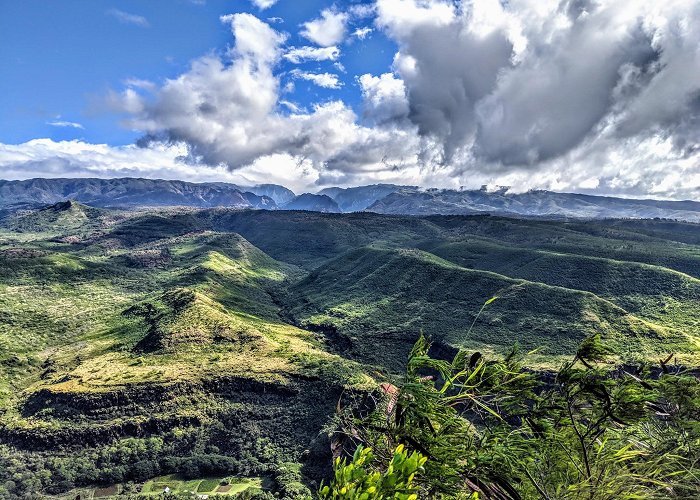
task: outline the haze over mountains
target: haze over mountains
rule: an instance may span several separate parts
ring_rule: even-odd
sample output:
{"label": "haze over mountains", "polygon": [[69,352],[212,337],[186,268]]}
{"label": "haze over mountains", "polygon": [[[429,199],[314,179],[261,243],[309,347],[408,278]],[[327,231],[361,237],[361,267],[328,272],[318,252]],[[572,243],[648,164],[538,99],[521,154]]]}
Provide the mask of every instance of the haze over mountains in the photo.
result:
{"label": "haze over mountains", "polygon": [[470,190],[425,189],[414,186],[380,184],[347,188],[334,187],[322,189],[317,193],[305,193],[298,195],[281,185],[269,184],[246,186],[220,182],[210,183],[196,183],[174,180],[158,180],[135,178],[103,179],[89,178],[67,179],[33,179],[18,181],[0,180],[0,209],[9,210],[38,207],[68,200],[78,201],[90,206],[129,208],[180,206],[204,208],[220,207],[274,210],[302,210],[332,213],[367,211],[386,214],[407,215],[460,215],[482,213],[527,217],[578,218],[660,218],[700,222],[700,202],[621,198],[537,190],[523,193],[510,193],[507,188]]}

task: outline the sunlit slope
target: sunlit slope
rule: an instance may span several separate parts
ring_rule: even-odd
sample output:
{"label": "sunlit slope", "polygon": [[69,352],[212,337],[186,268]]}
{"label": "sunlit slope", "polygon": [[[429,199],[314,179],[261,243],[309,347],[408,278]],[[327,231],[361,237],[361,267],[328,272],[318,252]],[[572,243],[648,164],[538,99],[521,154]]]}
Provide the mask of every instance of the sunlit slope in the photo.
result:
{"label": "sunlit slope", "polygon": [[588,256],[494,244],[485,239],[473,238],[469,240],[429,245],[424,248],[430,252],[463,267],[491,271],[511,277],[544,283],[550,285],[592,292],[643,318],[654,322],[683,330],[694,335],[700,336],[700,279],[660,266]]}
{"label": "sunlit slope", "polygon": [[[687,336],[677,331],[644,321],[612,303],[591,293],[506,277],[500,274],[464,268],[423,251],[365,248],[351,252],[322,266],[292,288],[292,313],[303,326],[325,332],[336,339],[338,348],[359,357],[380,361],[393,347],[406,348],[420,331],[452,346],[506,350],[516,342],[529,349],[541,348],[541,353],[553,356],[572,353],[579,342],[587,335],[599,333],[624,357],[637,357],[679,351],[690,352]],[[498,297],[485,307],[476,321],[476,317],[485,301],[493,297]]]}
{"label": "sunlit slope", "polygon": [[[98,391],[139,391],[138,387],[183,382],[198,384],[224,376],[286,384],[289,377],[312,375],[325,366],[336,366],[327,370],[327,383],[343,384],[344,361],[317,348],[314,335],[282,322],[274,295],[284,289],[285,281],[300,276],[297,268],[274,260],[236,234],[217,234],[209,232],[162,239],[124,248],[116,247],[107,252],[100,246],[77,249],[54,243],[36,244],[32,254],[5,251],[2,257],[3,315],[0,336],[4,349],[2,380],[6,399],[19,388],[26,391],[21,397],[31,399],[33,394],[74,394]],[[176,412],[190,405],[177,405],[169,408]],[[120,416],[119,407],[109,410]]]}
{"label": "sunlit slope", "polygon": [[97,226],[110,217],[110,211],[91,207],[72,201],[65,201],[34,211],[12,214],[5,220],[3,225],[14,232],[36,232],[64,234],[90,226]]}
{"label": "sunlit slope", "polygon": [[523,220],[500,217],[480,216],[465,217],[455,216],[431,216],[424,219],[443,229],[442,238],[452,240],[461,240],[476,237],[487,238],[493,242],[510,246],[596,257],[601,257],[615,260],[645,263],[664,267],[700,278],[700,246],[676,240],[687,240],[688,225],[700,232],[700,224],[683,225],[682,232],[674,236],[668,234],[669,225],[664,221],[645,221],[647,226],[642,226],[636,221],[604,221],[569,222],[538,220]]}

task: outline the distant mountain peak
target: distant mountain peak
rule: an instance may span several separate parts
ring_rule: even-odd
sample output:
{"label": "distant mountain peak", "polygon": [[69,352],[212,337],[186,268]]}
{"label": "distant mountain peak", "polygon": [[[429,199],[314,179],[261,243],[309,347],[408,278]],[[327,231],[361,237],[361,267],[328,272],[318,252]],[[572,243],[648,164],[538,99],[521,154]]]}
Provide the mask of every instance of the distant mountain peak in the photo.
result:
{"label": "distant mountain peak", "polygon": [[332,198],[343,212],[352,212],[365,210],[379,200],[395,192],[408,191],[416,191],[418,188],[414,186],[406,186],[391,184],[375,184],[371,185],[361,186],[346,188],[334,187],[326,188],[318,192],[319,195],[326,195]]}
{"label": "distant mountain peak", "polygon": [[340,213],[342,211],[336,202],[329,196],[320,194],[304,193],[295,198],[282,207],[286,210],[302,210],[332,213]]}

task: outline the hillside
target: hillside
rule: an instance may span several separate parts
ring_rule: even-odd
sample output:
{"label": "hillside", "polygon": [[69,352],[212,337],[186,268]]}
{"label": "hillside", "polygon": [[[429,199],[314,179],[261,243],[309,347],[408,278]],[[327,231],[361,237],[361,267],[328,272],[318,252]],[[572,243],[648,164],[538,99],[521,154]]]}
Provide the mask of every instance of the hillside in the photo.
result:
{"label": "hillside", "polygon": [[540,282],[549,285],[587,291],[613,302],[628,311],[647,319],[700,335],[700,321],[696,316],[695,304],[700,303],[700,279],[660,266],[597,257],[518,248],[498,244],[478,239],[465,242],[444,243],[429,247],[430,252],[466,268],[486,270],[516,278]]}
{"label": "hillside", "polygon": [[6,227],[16,232],[53,232],[59,234],[64,234],[82,229],[91,225],[99,225],[111,217],[118,217],[118,215],[96,208],[87,206],[70,200],[47,206],[35,211],[19,211],[8,214],[4,223]]}
{"label": "hillside", "polygon": [[[636,354],[659,355],[671,347],[691,352],[684,334],[639,319],[618,306],[591,293],[524,280],[518,280],[491,272],[464,268],[419,250],[391,250],[364,248],[346,254],[317,269],[290,290],[295,302],[291,311],[304,327],[337,336],[341,352],[380,364],[382,360],[403,359],[421,330],[443,344],[471,349],[505,351],[517,342],[527,350],[541,348],[541,354],[553,356],[569,353],[588,335],[600,332],[622,357],[630,358]],[[482,306],[491,297],[498,297],[477,316]]]}
{"label": "hillside", "polygon": [[697,363],[699,349],[700,248],[695,240],[696,225],[663,221],[545,221],[486,216],[409,216],[179,207],[132,211],[95,208],[73,201],[10,213],[0,223],[0,470],[40,479],[14,486],[14,495],[57,493],[97,484],[125,489],[131,480],[141,484],[159,475],[187,473],[193,481],[239,473],[283,496],[297,488],[312,488],[330,462],[327,427],[341,394],[365,394],[403,369],[406,355],[421,331],[433,338],[437,355],[447,357],[460,347],[500,356],[516,344],[539,351],[532,358],[534,369],[550,369],[572,354],[583,337],[599,333],[624,361],[653,360],[673,354],[677,363]]}

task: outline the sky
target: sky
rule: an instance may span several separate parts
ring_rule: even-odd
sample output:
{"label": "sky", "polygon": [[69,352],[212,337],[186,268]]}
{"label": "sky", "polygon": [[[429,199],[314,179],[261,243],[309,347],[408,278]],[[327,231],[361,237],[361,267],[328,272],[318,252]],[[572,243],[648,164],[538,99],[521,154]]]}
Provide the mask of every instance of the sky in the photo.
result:
{"label": "sky", "polygon": [[533,189],[672,199],[700,199],[700,0],[395,0],[61,0],[0,0],[0,178],[67,177],[140,177],[244,183],[279,183],[299,192],[383,182],[445,188],[507,186],[517,192]]}

